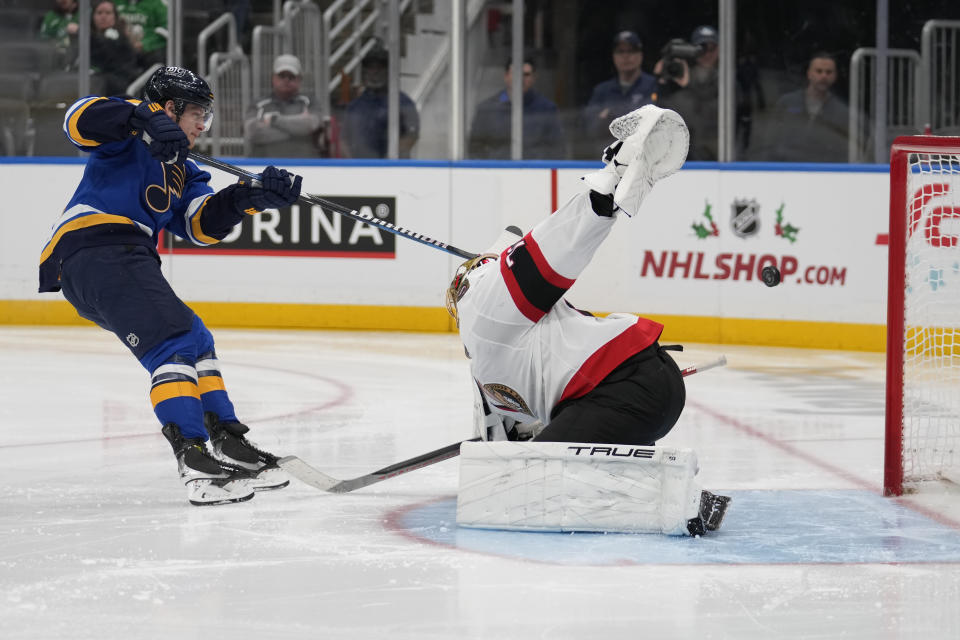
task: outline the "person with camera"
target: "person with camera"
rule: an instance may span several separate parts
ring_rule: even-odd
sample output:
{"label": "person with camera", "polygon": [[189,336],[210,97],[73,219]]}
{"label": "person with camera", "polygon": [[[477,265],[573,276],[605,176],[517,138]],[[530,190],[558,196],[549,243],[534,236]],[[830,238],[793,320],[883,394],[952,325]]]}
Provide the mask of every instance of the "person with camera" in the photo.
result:
{"label": "person with camera", "polygon": [[616,72],[616,76],[598,84],[594,88],[584,112],[584,125],[585,133],[589,138],[594,138],[605,133],[613,119],[635,110],[647,104],[656,103],[658,86],[656,77],[642,70],[643,48],[639,35],[632,31],[620,31],[613,39],[612,59]]}
{"label": "person with camera", "polygon": [[672,40],[664,47],[661,59],[653,70],[658,77],[659,95],[658,104],[681,114],[687,124],[690,134],[690,150],[688,156],[689,160],[715,161],[718,157],[718,84],[719,39],[717,30],[713,26],[703,25],[694,29],[689,43],[679,39]]}

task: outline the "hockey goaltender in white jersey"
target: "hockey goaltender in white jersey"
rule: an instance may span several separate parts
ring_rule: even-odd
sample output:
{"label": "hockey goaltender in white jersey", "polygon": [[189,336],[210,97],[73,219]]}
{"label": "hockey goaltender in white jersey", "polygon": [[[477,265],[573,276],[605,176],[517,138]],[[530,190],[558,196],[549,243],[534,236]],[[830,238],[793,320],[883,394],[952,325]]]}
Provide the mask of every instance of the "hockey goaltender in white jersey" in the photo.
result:
{"label": "hockey goaltender in white jersey", "polygon": [[655,344],[664,327],[659,323],[629,314],[613,314],[601,319],[579,310],[561,298],[588,263],[615,223],[615,217],[595,215],[588,193],[579,194],[495,259],[489,259],[468,274],[468,289],[457,305],[460,334],[471,363],[471,370],[492,410],[523,423],[537,420],[548,426],[553,408],[565,401],[585,395],[626,359]]}
{"label": "hockey goaltender in white jersey", "polygon": [[[619,140],[605,151],[605,169],[584,178],[591,190],[576,196],[522,238],[507,231],[490,251],[460,265],[447,293],[447,305],[458,326],[479,392],[487,440],[522,439],[534,435],[532,442],[466,443],[461,450],[461,490],[458,505],[458,524],[510,528],[652,531],[699,534],[719,526],[728,499],[701,491],[692,480],[698,469],[693,451],[660,450],[652,446],[671,430],[685,406],[684,377],[658,339],[664,326],[646,318],[617,313],[603,318],[578,310],[563,298],[615,225],[617,212],[634,216],[655,181],[677,171],[686,157],[688,133],[678,114],[649,105],[615,121],[610,130]],[[610,488],[616,485],[620,516],[609,519]],[[621,479],[607,487],[599,486],[613,472]],[[563,504],[576,504],[576,517],[571,521]],[[534,434],[520,426],[538,422],[539,431]],[[596,447],[598,443],[640,446]],[[579,447],[540,443],[583,443]],[[513,494],[502,489],[517,483]],[[590,500],[606,507],[589,508]]]}

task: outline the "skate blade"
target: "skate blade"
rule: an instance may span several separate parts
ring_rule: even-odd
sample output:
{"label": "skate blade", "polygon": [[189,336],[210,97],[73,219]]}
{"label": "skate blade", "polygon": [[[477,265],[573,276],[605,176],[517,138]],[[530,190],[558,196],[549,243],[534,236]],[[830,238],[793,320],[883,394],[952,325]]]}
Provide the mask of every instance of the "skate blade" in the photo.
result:
{"label": "skate blade", "polygon": [[290,484],[289,475],[280,468],[275,466],[268,466],[261,470],[259,474],[252,479],[251,487],[256,491],[268,491],[282,489]]}
{"label": "skate blade", "polygon": [[268,491],[272,491],[281,489],[289,486],[290,482],[291,481],[287,480],[279,484],[273,484],[266,486],[260,486],[254,485],[254,492]]}
{"label": "skate blade", "polygon": [[188,501],[195,506],[210,506],[249,501],[254,497],[255,492],[252,492],[248,495],[232,498],[226,498],[210,501],[199,501],[192,499]]}
{"label": "skate blade", "polygon": [[246,501],[252,499],[255,494],[254,490],[249,484],[249,479],[237,479],[233,480],[223,479],[213,480],[195,480],[188,483],[188,501],[195,506],[215,505]]}

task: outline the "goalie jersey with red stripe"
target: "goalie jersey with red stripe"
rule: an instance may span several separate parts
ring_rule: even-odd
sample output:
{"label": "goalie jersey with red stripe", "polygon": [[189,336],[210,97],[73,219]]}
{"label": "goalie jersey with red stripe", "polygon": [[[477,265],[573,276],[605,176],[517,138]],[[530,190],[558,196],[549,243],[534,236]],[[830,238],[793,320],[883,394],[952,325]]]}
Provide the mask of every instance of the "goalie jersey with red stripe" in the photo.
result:
{"label": "goalie jersey with red stripe", "polygon": [[563,298],[612,229],[616,219],[594,214],[588,193],[579,194],[501,254],[499,259],[486,262],[468,274],[468,287],[457,304],[460,334],[470,360],[472,373],[494,411],[523,423],[537,419],[548,425],[552,411],[560,402],[585,395],[626,359],[652,345],[659,338],[664,326],[651,320],[629,314],[612,314],[602,318],[576,309]]}

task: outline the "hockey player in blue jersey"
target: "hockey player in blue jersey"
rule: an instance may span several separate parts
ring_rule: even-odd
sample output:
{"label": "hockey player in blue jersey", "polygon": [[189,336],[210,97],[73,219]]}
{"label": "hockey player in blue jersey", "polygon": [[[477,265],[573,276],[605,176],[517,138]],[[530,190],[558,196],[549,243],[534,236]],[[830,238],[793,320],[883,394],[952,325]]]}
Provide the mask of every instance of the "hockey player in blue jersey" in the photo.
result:
{"label": "hockey player in blue jersey", "polygon": [[265,168],[258,182],[239,182],[216,192],[207,184],[210,176],[187,158],[188,151],[211,122],[214,97],[205,81],[190,70],[166,66],[153,74],[145,87],[143,100],[90,96],[77,101],[67,112],[63,130],[72,143],[90,154],[79,186],[52,230],[40,257],[40,292],[61,291],[79,315],[116,334],[152,376],[150,398],[163,433],[172,446],[191,504],[201,505],[243,501],[252,498],[255,490],[280,488],[290,483],[273,455],[257,448],[245,438],[248,428],[239,421],[223,383],[211,335],[199,317],[180,300],[162,274],[156,245],[159,232],[164,229],[197,245],[217,243],[247,216],[294,203],[299,197],[302,178],[271,166]]}

